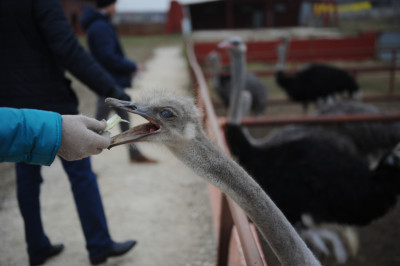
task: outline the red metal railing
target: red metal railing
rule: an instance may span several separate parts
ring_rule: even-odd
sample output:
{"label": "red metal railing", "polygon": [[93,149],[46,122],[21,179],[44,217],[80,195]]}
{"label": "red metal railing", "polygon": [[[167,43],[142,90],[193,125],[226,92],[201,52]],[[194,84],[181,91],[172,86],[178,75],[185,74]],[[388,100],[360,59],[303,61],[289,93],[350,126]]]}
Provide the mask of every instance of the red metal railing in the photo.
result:
{"label": "red metal railing", "polygon": [[[217,266],[234,265],[228,263],[240,260],[237,256],[242,253],[243,254],[246,265],[266,265],[262,253],[259,248],[259,240],[257,235],[250,224],[244,211],[232,200],[223,194],[216,188],[209,184],[210,192],[211,204],[214,220],[214,228],[217,236],[218,250]],[[197,95],[199,107],[204,111],[205,117],[205,121],[207,132],[225,152],[229,152],[222,134],[218,120],[213,107],[204,75],[196,59],[193,48],[193,44],[190,40],[186,40],[186,49],[189,62],[192,72],[196,79],[197,83]],[[244,251],[237,250],[229,251],[232,231],[234,226],[237,230],[239,241],[235,247]]]}

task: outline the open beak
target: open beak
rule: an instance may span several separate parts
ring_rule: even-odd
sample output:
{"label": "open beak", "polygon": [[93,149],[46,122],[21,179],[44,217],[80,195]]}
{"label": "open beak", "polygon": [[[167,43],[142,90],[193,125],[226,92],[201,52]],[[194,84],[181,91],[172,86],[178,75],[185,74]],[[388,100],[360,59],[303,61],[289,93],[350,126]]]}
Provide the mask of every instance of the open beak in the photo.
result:
{"label": "open beak", "polygon": [[121,109],[131,113],[137,114],[141,116],[148,121],[148,123],[142,124],[129,129],[119,134],[112,137],[111,141],[111,145],[108,147],[109,149],[115,146],[136,142],[141,140],[145,137],[153,134],[157,134],[161,128],[160,122],[152,116],[150,112],[146,106],[142,104],[133,102],[123,101],[117,99],[111,98],[106,98],[104,102],[111,107]]}

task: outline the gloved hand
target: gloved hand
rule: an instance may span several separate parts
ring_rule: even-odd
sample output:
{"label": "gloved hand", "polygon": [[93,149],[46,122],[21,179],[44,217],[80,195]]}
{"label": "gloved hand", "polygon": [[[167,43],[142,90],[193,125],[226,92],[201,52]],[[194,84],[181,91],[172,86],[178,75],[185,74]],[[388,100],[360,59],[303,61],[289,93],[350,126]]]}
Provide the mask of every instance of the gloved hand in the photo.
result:
{"label": "gloved hand", "polygon": [[129,95],[125,93],[123,89],[118,87],[116,87],[113,91],[109,96],[109,97],[114,98],[125,101],[131,101],[131,99]]}
{"label": "gloved hand", "polygon": [[89,156],[93,154],[97,154],[101,153],[103,149],[107,148],[110,144],[111,140],[109,132],[103,132],[107,126],[105,120],[101,121],[81,115],[62,115],[62,136],[61,145],[58,152],[59,156],[68,161],[78,160]]}

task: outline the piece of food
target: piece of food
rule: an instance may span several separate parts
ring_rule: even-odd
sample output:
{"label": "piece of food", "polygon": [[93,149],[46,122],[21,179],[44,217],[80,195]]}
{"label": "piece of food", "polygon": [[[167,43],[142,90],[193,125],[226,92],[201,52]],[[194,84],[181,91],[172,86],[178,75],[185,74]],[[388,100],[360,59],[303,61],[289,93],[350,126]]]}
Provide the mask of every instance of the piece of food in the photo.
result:
{"label": "piece of food", "polygon": [[129,121],[122,119],[121,118],[119,115],[115,114],[109,119],[108,119],[106,123],[107,123],[107,127],[106,127],[105,131],[111,130],[115,125],[121,122],[129,123]]}

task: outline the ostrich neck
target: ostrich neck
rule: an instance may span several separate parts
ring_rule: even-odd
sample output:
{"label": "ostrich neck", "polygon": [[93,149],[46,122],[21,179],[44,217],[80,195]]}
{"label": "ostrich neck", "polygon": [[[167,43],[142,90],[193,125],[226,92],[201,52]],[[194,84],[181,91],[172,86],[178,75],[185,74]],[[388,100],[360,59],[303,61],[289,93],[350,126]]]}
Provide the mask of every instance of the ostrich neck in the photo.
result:
{"label": "ostrich neck", "polygon": [[256,182],[237,164],[227,155],[215,146],[205,135],[204,131],[199,130],[199,136],[192,140],[178,147],[169,147],[172,152],[184,163],[207,181],[217,187],[235,201],[247,214],[257,227],[263,236],[269,244],[283,265],[320,265],[319,263],[292,226],[274,203]]}
{"label": "ostrich neck", "polygon": [[219,73],[221,69],[221,65],[220,58],[216,57],[217,58],[213,58],[211,66],[212,77],[213,87],[216,88],[220,86]]}
{"label": "ostrich neck", "polygon": [[278,52],[278,60],[277,65],[276,67],[277,71],[281,71],[281,72],[285,71],[286,65],[287,56],[288,52],[288,44],[287,42],[283,42],[282,47],[282,49],[279,49]]}
{"label": "ostrich neck", "polygon": [[242,111],[240,107],[240,99],[241,91],[243,91],[245,86],[246,61],[245,52],[235,51],[230,51],[231,65],[231,72],[232,80],[231,84],[230,103],[228,112],[227,117],[227,122],[239,125],[242,117]]}
{"label": "ostrich neck", "polygon": [[[254,143],[255,141],[246,127],[241,127],[241,121],[245,112],[250,111],[250,107],[248,110],[244,110],[242,99],[244,95],[241,93],[245,90],[246,68],[246,57],[244,52],[235,51],[230,53],[231,58],[231,62],[232,90],[230,96],[231,98],[227,116],[227,120],[228,124],[232,124],[240,127],[243,135],[243,141]],[[251,101],[254,99],[250,99],[249,108],[251,105]]]}

